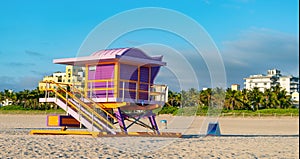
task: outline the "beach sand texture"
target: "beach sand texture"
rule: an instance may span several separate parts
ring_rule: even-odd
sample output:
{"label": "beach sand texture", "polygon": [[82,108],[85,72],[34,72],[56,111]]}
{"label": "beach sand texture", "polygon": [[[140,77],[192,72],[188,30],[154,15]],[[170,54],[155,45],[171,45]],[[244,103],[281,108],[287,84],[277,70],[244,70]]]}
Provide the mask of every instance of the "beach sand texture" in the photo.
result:
{"label": "beach sand texture", "polygon": [[[229,137],[211,137],[189,138],[133,137],[117,137],[95,138],[88,136],[74,136],[70,135],[62,136],[40,135],[28,135],[28,132],[32,129],[46,128],[46,115],[8,115],[0,114],[0,158],[99,158],[299,158],[299,121],[298,117],[288,117],[248,118],[219,118],[221,133],[227,135],[232,135]],[[200,134],[202,123],[207,119],[204,117],[175,117],[164,115],[157,117],[157,122],[162,131],[169,132],[181,132],[185,134]],[[168,121],[167,129],[164,129],[164,125],[159,121],[164,119]],[[141,130],[137,127],[133,127],[132,131]]]}

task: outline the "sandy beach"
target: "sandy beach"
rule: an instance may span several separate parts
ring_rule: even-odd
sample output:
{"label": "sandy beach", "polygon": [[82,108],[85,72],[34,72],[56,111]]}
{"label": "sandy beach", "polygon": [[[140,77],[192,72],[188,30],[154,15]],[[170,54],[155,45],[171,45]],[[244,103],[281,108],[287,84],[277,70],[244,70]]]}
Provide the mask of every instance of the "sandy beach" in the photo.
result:
{"label": "sandy beach", "polygon": [[[62,136],[40,135],[28,135],[29,131],[33,129],[46,129],[46,115],[8,115],[0,114],[0,158],[99,158],[299,158],[299,117],[276,117],[254,118],[234,118],[224,117],[218,119],[220,126],[222,136],[218,137],[182,138],[142,137],[115,137],[95,138],[91,136],[84,136],[66,135]],[[164,115],[157,117],[158,124],[162,132],[180,132],[188,136],[202,133],[207,130],[204,128],[205,122],[216,119],[208,119],[204,117],[176,117]],[[160,120],[168,120],[167,130]],[[138,131],[139,127],[133,127],[131,131]]]}

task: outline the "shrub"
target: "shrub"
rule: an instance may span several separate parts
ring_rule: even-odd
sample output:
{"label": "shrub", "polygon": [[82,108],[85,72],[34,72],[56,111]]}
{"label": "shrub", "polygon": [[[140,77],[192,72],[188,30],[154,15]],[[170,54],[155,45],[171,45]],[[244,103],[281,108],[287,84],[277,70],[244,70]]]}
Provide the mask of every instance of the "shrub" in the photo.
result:
{"label": "shrub", "polygon": [[0,110],[28,110],[22,107],[23,106],[15,105],[7,105],[9,106],[4,106],[0,107]]}
{"label": "shrub", "polygon": [[176,107],[169,106],[165,106],[157,113],[160,114],[174,114],[175,112],[175,115],[178,110],[178,108]]}

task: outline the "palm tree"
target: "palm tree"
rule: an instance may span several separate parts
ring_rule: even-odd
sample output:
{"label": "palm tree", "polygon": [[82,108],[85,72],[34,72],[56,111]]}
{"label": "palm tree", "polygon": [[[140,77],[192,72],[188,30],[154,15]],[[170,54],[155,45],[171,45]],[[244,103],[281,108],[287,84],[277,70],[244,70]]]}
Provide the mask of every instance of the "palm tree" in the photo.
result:
{"label": "palm tree", "polygon": [[277,99],[276,94],[271,90],[273,89],[265,89],[264,93],[263,94],[262,104],[264,108],[273,108],[275,107],[277,103]]}
{"label": "palm tree", "polygon": [[188,97],[189,99],[188,94],[186,91],[182,90],[180,93],[182,98],[181,103],[181,107],[187,106],[189,104],[188,101]]}
{"label": "palm tree", "polygon": [[10,100],[14,103],[15,103],[17,98],[16,97],[16,93],[11,90],[9,90],[5,89],[4,92],[4,101],[5,99]]}
{"label": "palm tree", "polygon": [[251,105],[253,106],[253,110],[258,110],[262,102],[263,97],[263,93],[260,91],[259,90],[257,87],[254,87],[250,92],[250,99],[249,97]]}
{"label": "palm tree", "polygon": [[284,108],[284,109],[288,108],[292,106],[291,96],[289,95],[287,95],[287,91],[284,89],[282,90],[278,93],[277,98],[279,102],[279,106],[280,108]]}
{"label": "palm tree", "polygon": [[0,101],[3,101],[5,98],[4,94],[1,90],[0,92]]}
{"label": "palm tree", "polygon": [[23,106],[23,108],[31,108],[30,97],[30,91],[26,89],[27,90],[24,90],[20,92],[18,93],[20,93],[20,97],[21,103]]}
{"label": "palm tree", "polygon": [[189,102],[189,106],[196,106],[200,103],[199,96],[199,92],[194,88],[190,88],[187,93],[189,101],[187,102]]}
{"label": "palm tree", "polygon": [[34,109],[41,109],[39,108],[40,104],[39,106],[39,101],[40,93],[38,88],[37,88],[33,90],[31,90],[30,95],[32,103],[31,103]]}
{"label": "palm tree", "polygon": [[221,88],[217,87],[213,89],[212,92],[211,100],[214,107],[217,106],[217,107],[221,107],[223,108],[225,100],[225,96],[226,96],[225,92],[226,91]]}
{"label": "palm tree", "polygon": [[241,99],[242,95],[240,91],[233,90],[232,91],[229,87],[226,92],[226,98],[225,98],[226,100],[225,105],[227,109],[231,109],[232,110],[236,109],[240,109],[242,105],[242,103]]}
{"label": "palm tree", "polygon": [[209,88],[205,90],[202,90],[200,93],[200,99],[201,103],[202,103],[206,106],[210,106],[212,91],[212,90],[213,89]]}
{"label": "palm tree", "polygon": [[5,100],[5,97],[3,92],[1,90],[0,92],[0,108],[2,105],[2,101]]}
{"label": "palm tree", "polygon": [[168,102],[172,107],[175,99],[174,94],[171,90],[168,90]]}
{"label": "palm tree", "polygon": [[172,106],[179,106],[180,105],[181,95],[180,93],[171,91],[172,90],[169,90],[168,95],[168,103]]}
{"label": "palm tree", "polygon": [[251,108],[250,95],[249,90],[245,89],[244,88],[241,92],[241,100],[243,104],[243,109],[250,110]]}
{"label": "palm tree", "polygon": [[175,91],[174,98],[174,106],[175,106],[179,107],[181,104],[181,99],[182,101],[181,94],[182,93],[176,92]]}
{"label": "palm tree", "polygon": [[278,85],[274,86],[272,86],[271,89],[273,94],[274,106],[272,107],[277,108],[287,108],[292,106],[291,97],[292,96],[288,95],[287,91],[284,89],[283,89]]}

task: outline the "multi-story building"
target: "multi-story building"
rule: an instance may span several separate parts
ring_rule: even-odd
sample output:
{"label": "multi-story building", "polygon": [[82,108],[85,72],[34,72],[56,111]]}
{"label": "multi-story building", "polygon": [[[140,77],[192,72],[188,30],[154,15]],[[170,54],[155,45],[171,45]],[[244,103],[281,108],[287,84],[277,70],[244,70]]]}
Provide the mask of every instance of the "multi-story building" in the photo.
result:
{"label": "multi-story building", "polygon": [[39,90],[45,90],[47,87],[52,88],[54,88],[55,90],[56,86],[55,84],[50,84],[49,86],[45,85],[47,84],[42,82],[45,81],[53,81],[59,83],[66,83],[66,73],[58,72],[57,72],[53,73],[53,74],[49,76],[45,76],[42,81],[39,82]]}
{"label": "multi-story building", "polygon": [[[67,65],[66,68],[66,72],[56,72],[49,76],[45,76],[41,82],[40,80],[39,85],[39,89],[41,90],[45,90],[47,87],[47,85],[43,81],[53,81],[57,83],[73,84],[74,85],[78,88],[80,88],[84,83],[83,77],[84,75],[84,70],[80,67],[76,67],[69,65]],[[50,88],[56,88],[56,85],[54,84],[50,84],[48,87]]]}
{"label": "multi-story building", "polygon": [[294,77],[290,75],[291,76],[281,76],[279,79],[279,83],[281,87],[287,89],[285,90],[291,94],[294,92],[299,92],[299,79],[298,77]]}
{"label": "multi-story building", "polygon": [[249,90],[253,89],[255,87],[259,88],[260,91],[264,92],[265,89],[268,89],[278,84],[284,89],[286,90],[288,94],[292,94],[294,92],[299,92],[299,79],[298,77],[288,76],[282,76],[279,70],[275,69],[273,69],[267,71],[267,75],[262,74],[254,75],[250,75],[250,77],[246,78],[244,78],[245,82],[244,83],[244,88],[248,89]]}

